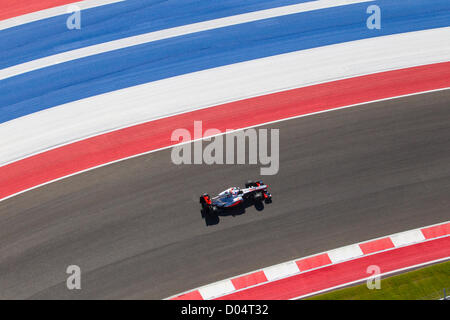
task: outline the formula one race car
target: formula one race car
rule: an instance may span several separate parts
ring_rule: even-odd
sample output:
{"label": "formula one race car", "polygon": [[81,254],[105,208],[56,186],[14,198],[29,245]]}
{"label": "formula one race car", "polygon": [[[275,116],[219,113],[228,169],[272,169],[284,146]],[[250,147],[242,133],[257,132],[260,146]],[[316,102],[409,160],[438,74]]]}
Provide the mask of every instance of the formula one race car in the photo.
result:
{"label": "formula one race car", "polygon": [[207,214],[217,214],[221,211],[234,209],[239,206],[243,206],[246,207],[250,205],[262,205],[262,202],[268,203],[272,203],[272,195],[267,191],[268,186],[261,181],[254,182],[250,181],[246,183],[245,188],[233,187],[226,190],[220,193],[215,197],[211,198],[207,193],[203,194],[200,198],[200,202],[203,212]]}

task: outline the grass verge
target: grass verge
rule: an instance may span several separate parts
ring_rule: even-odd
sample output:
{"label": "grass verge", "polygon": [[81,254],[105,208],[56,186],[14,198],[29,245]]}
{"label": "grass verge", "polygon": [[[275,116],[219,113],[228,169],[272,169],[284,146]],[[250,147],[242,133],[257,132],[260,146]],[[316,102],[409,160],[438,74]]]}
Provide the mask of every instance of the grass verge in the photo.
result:
{"label": "grass verge", "polygon": [[381,289],[376,289],[370,290],[365,283],[355,286],[337,290],[327,293],[318,295],[308,298],[308,300],[401,300],[432,299],[439,299],[443,297],[443,288],[447,288],[447,296],[450,296],[450,261],[448,261],[405,273],[389,277],[381,280]]}

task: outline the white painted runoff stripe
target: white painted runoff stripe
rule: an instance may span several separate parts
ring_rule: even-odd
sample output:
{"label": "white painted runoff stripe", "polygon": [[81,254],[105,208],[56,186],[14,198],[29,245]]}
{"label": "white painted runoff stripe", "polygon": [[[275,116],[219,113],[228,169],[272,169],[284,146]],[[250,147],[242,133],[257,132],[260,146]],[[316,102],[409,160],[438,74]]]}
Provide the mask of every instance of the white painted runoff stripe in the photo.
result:
{"label": "white painted runoff stripe", "polygon": [[186,25],[116,40],[61,53],[13,66],[0,70],[0,80],[4,79],[35,70],[93,55],[160,40],[188,34],[203,31],[255,21],[265,19],[286,15],[334,7],[365,2],[370,2],[375,0],[320,0],[310,2],[264,10],[217,19]]}
{"label": "white painted runoff stripe", "polygon": [[295,88],[373,73],[446,61],[450,61],[450,28],[441,28],[368,39],[299,51],[192,73],[124,89],[73,102],[45,110],[0,124],[0,136],[9,138],[0,140],[0,165],[4,165],[31,155],[92,136],[168,116],[252,97]]}
{"label": "white painted runoff stripe", "polygon": [[[21,25],[57,16],[67,14],[67,8],[72,5],[75,5],[81,9],[79,10],[83,10],[106,5],[121,2],[126,0],[85,0],[83,1],[75,2],[60,6],[42,10],[0,21],[0,31],[3,30]],[[21,1],[27,1],[25,0],[18,0]]]}

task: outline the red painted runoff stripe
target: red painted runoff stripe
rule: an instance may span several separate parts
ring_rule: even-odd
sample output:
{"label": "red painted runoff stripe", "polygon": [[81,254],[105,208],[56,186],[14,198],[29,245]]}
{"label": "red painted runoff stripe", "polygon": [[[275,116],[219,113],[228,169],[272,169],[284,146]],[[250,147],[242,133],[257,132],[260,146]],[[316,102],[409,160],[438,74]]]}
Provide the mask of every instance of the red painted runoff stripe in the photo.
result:
{"label": "red painted runoff stripe", "polygon": [[81,0],[0,0],[0,21],[26,14],[51,8],[72,3],[78,2]]}
{"label": "red painted runoff stripe", "polygon": [[420,264],[448,257],[450,256],[450,236],[447,237],[435,239],[420,243],[394,249],[352,260],[328,266],[272,282],[247,289],[223,296],[217,299],[224,300],[243,300],[247,299],[252,300],[284,300],[291,299],[312,293],[352,282],[366,278],[372,275],[367,272],[367,266],[376,265],[380,267],[381,273],[385,273]]}
{"label": "red painted runoff stripe", "polygon": [[115,161],[165,147],[172,146],[178,142],[171,141],[171,134],[177,128],[187,128],[193,136],[194,121],[202,120],[203,131],[209,128],[215,128],[224,132],[228,129],[238,129],[284,119],[371,101],[431,90],[450,87],[450,62],[440,63],[379,73],[284,91],[234,102],[173,116],[118,130],[59,147],[0,167],[0,200],[4,198],[54,180]]}

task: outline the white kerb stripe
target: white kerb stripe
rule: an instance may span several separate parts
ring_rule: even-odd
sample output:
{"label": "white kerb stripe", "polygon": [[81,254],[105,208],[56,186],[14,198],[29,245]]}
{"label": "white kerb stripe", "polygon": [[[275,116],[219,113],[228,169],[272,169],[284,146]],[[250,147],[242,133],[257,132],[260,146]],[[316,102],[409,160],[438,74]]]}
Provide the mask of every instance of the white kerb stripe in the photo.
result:
{"label": "white kerb stripe", "polygon": [[0,21],[0,30],[2,30],[29,23],[65,14],[67,14],[67,8],[72,5],[79,7],[81,11],[82,10],[88,9],[105,5],[121,2],[126,0],[84,0],[86,1],[81,1],[42,10],[23,15]]}
{"label": "white kerb stripe", "polygon": [[370,2],[375,0],[319,0],[311,2],[264,10],[217,19],[172,28],[148,33],[103,43],[82,48],[46,57],[10,67],[0,70],[0,80],[31,71],[93,55],[160,40],[192,33],[245,23],[280,16],[297,13],[364,2]]}
{"label": "white kerb stripe", "polygon": [[265,274],[268,281],[271,281],[282,278],[299,273],[300,271],[297,265],[294,261],[291,261],[277,265],[265,268],[263,270]]}
{"label": "white kerb stripe", "polygon": [[390,237],[395,247],[397,247],[406,245],[411,244],[425,240],[425,238],[423,234],[420,229],[415,229],[417,230],[412,230],[396,234]]}
{"label": "white kerb stripe", "polygon": [[212,298],[221,296],[232,292],[236,290],[234,286],[231,281],[232,280],[223,280],[206,286],[199,289],[198,289],[202,297],[206,300],[212,299]]}
{"label": "white kerb stripe", "polygon": [[328,255],[333,264],[334,263],[352,259],[363,255],[363,253],[359,245],[358,244],[354,244],[352,245],[351,245],[328,251]]}

